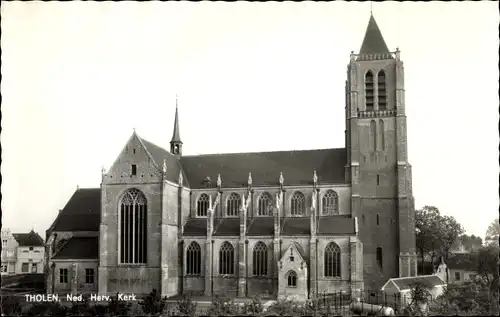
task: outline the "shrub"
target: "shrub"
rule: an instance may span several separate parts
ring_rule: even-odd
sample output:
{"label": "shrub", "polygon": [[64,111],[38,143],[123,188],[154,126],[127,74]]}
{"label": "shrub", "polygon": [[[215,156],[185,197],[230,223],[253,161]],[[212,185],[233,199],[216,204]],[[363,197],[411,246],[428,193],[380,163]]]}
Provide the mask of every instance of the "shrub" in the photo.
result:
{"label": "shrub", "polygon": [[159,316],[166,311],[166,297],[161,299],[161,295],[154,288],[144,299],[139,302],[139,304],[143,313],[153,316]]}
{"label": "shrub", "polygon": [[34,303],[28,310],[26,315],[31,316],[67,316],[69,312],[66,306],[62,305],[58,302],[43,302],[39,303]]}
{"label": "shrub", "polygon": [[112,297],[106,310],[106,314],[111,317],[114,316],[126,316],[130,315],[131,307],[133,305],[129,302],[119,301],[118,299],[118,295]]}
{"label": "shrub", "polygon": [[196,316],[197,304],[197,303],[192,301],[190,296],[184,295],[183,294],[182,298],[177,301],[176,309],[179,315],[184,316]]}
{"label": "shrub", "polygon": [[238,315],[239,309],[239,308],[232,300],[232,299],[225,298],[223,297],[215,296],[212,301],[212,303],[210,307],[209,307],[207,311],[207,315],[212,316],[233,316]]}
{"label": "shrub", "polygon": [[252,300],[251,302],[245,303],[242,309],[243,309],[243,314],[251,316],[259,316],[263,314],[263,307],[262,302],[259,296],[255,296]]}
{"label": "shrub", "polygon": [[7,296],[3,296],[1,297],[1,301],[2,313],[7,316],[17,316],[21,315],[22,309],[21,301],[20,300],[18,296],[8,295]]}

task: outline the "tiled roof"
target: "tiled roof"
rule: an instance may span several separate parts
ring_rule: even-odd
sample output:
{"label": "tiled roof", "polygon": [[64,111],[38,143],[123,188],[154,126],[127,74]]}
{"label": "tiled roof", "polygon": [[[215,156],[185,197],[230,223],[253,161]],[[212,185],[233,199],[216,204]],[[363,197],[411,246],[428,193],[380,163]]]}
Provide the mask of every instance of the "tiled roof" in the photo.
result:
{"label": "tiled roof", "polygon": [[270,235],[274,235],[274,218],[272,217],[254,217],[256,218],[252,218],[248,219],[247,226],[247,235],[252,236]]}
{"label": "tiled roof", "polygon": [[388,48],[384,40],[380,30],[372,14],[370,18],[362,45],[359,52],[360,54],[381,53],[389,53]]}
{"label": "tiled roof", "polygon": [[214,219],[214,231],[213,235],[216,236],[239,236],[240,234],[240,218],[220,218],[218,219]]}
{"label": "tiled roof", "polygon": [[[142,143],[146,149],[150,154],[155,164],[162,169],[164,160],[166,160],[167,166],[167,180],[172,182],[178,184],[179,176],[181,170],[182,172],[182,168],[178,158],[165,149],[150,142],[144,139],[140,138]],[[189,181],[184,172],[183,173],[183,182],[185,185],[189,185]]]}
{"label": "tiled roof", "polygon": [[298,243],[294,241],[292,243],[297,251],[298,251],[303,260],[308,261],[309,259],[304,251],[303,247]]}
{"label": "tiled roof", "polygon": [[204,180],[209,176],[214,186],[218,174],[221,174],[222,186],[226,188],[247,186],[248,176],[251,172],[253,186],[277,186],[281,171],[284,177],[284,185],[312,185],[313,170],[316,170],[319,183],[345,183],[345,173],[344,168],[347,162],[345,147],[338,149],[331,149],[287,151],[244,153],[220,154],[192,156],[183,156],[179,159],[192,189],[205,187]]}
{"label": "tiled roof", "polygon": [[101,188],[81,188],[76,190],[65,206],[60,212],[56,219],[49,230],[52,231],[99,231],[101,200]]}
{"label": "tiled roof", "polygon": [[205,218],[189,218],[184,226],[183,231],[183,235],[190,236],[206,236],[207,234],[207,219]]}
{"label": "tiled roof", "polygon": [[325,217],[319,217],[318,222],[318,227],[317,234],[334,235],[342,235],[355,234],[355,223],[354,218],[347,216],[329,216]]}
{"label": "tiled roof", "polygon": [[71,237],[67,242],[55,255],[53,259],[98,259],[98,237]]}
{"label": "tiled roof", "polygon": [[425,276],[418,276],[412,277],[396,278],[390,279],[400,290],[404,290],[411,289],[412,285],[417,284],[417,283],[427,285],[428,287],[432,287],[445,284],[445,282],[435,275],[427,275]]}
{"label": "tiled roof", "polygon": [[462,270],[473,271],[477,270],[477,256],[474,254],[456,254],[448,258],[447,264],[447,268],[449,269]]}
{"label": "tiled roof", "polygon": [[281,231],[281,235],[310,235],[310,217],[293,217],[289,218],[282,218],[281,223],[282,226]]}
{"label": "tiled roof", "polygon": [[42,237],[37,233],[36,233],[32,230],[28,233],[13,233],[13,237],[15,238],[19,245],[20,246],[44,246],[44,241]]}

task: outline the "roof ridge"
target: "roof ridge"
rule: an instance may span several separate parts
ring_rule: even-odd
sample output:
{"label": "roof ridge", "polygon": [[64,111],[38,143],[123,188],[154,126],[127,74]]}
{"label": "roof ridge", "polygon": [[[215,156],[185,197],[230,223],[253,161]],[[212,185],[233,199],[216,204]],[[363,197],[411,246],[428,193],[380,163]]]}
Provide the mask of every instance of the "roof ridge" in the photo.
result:
{"label": "roof ridge", "polygon": [[345,146],[340,148],[327,148],[315,149],[293,150],[281,150],[271,151],[249,152],[242,152],[220,153],[211,153],[205,154],[187,155],[183,155],[182,158],[189,157],[212,156],[227,155],[232,155],[253,154],[259,154],[272,153],[301,152],[323,151],[332,150],[345,150]]}

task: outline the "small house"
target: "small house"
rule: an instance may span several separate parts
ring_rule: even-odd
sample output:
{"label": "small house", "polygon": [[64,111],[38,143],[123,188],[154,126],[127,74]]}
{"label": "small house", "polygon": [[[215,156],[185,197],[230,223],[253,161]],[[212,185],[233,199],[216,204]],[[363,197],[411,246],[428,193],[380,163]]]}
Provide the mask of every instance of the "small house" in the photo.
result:
{"label": "small house", "polygon": [[383,286],[381,290],[385,295],[388,302],[396,301],[390,304],[395,304],[400,307],[404,307],[412,303],[411,289],[417,284],[426,286],[430,294],[429,300],[435,299],[443,293],[446,283],[437,275],[424,275],[420,276],[393,278],[389,279]]}

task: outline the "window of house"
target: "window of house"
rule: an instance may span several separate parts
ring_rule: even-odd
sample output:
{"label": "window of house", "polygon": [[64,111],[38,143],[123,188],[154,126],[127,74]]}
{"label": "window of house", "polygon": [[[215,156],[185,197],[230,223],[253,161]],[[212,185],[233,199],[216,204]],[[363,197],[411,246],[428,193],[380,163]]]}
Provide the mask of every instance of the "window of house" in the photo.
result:
{"label": "window of house", "polygon": [[147,224],[147,202],[146,198],[142,192],[136,189],[131,189],[126,192],[121,201],[120,216],[119,220],[120,224],[120,263],[135,264],[145,264],[147,257],[147,235],[148,231]]}
{"label": "window of house", "polygon": [[68,269],[66,268],[61,268],[59,271],[59,282],[62,283],[68,283]]}
{"label": "window of house", "polygon": [[31,272],[33,273],[37,273],[37,263],[32,263]]}
{"label": "window of house", "polygon": [[21,270],[21,272],[26,273],[30,272],[29,271],[29,263],[22,263]]}
{"label": "window of house", "polygon": [[210,197],[206,194],[204,193],[199,196],[197,203],[197,216],[202,217],[206,217],[209,206]]}
{"label": "window of house", "polygon": [[455,275],[455,279],[456,281],[460,281],[461,280],[461,276],[460,272],[455,272],[454,275]]}
{"label": "window of house", "polygon": [[192,242],[188,247],[186,251],[186,271],[187,275],[192,275],[196,276],[201,274],[201,248],[199,244],[195,242]]}
{"label": "window of house", "polygon": [[295,271],[289,271],[287,274],[287,287],[293,287],[293,288],[297,287],[297,275]]}
{"label": "window of house", "polygon": [[2,241],[2,247],[8,246],[7,245],[7,240],[5,239],[3,240]]}
{"label": "window of house", "polygon": [[238,216],[239,214],[239,210],[241,206],[241,198],[238,194],[234,193],[233,193],[228,197],[227,204],[226,215],[229,216]]}
{"label": "window of house", "polygon": [[272,198],[270,194],[266,192],[264,194],[263,192],[259,198],[258,205],[258,215],[261,216],[267,216],[271,214],[272,206]]}
{"label": "window of house", "polygon": [[33,247],[29,247],[29,251],[33,251],[34,248]]}
{"label": "window of house", "polygon": [[137,166],[134,164],[132,164],[131,167],[131,175],[135,176],[137,173]]}
{"label": "window of house", "polygon": [[293,195],[291,199],[291,215],[294,216],[303,216],[305,213],[306,204],[305,203],[305,197],[303,193],[298,191],[296,191]]}
{"label": "window of house", "polygon": [[268,249],[266,245],[262,242],[258,242],[255,246],[253,250],[253,275],[256,276],[266,276],[268,272],[267,270],[268,258]]}
{"label": "window of house", "polygon": [[337,209],[338,196],[335,191],[331,190],[328,190],[323,197],[322,201],[322,205],[323,215],[338,215],[338,207]]}
{"label": "window of house", "polygon": [[85,271],[85,283],[89,284],[93,284],[94,282],[94,269],[92,268],[86,268]]}
{"label": "window of house", "polygon": [[233,275],[234,273],[234,247],[228,242],[224,242],[220,249],[219,254],[219,274],[226,275]]}
{"label": "window of house", "polygon": [[324,253],[324,273],[325,277],[340,277],[340,267],[341,263],[340,259],[341,254],[339,246],[332,242],[326,246]]}
{"label": "window of house", "polygon": [[1,272],[3,273],[7,272],[7,265],[1,265]]}

